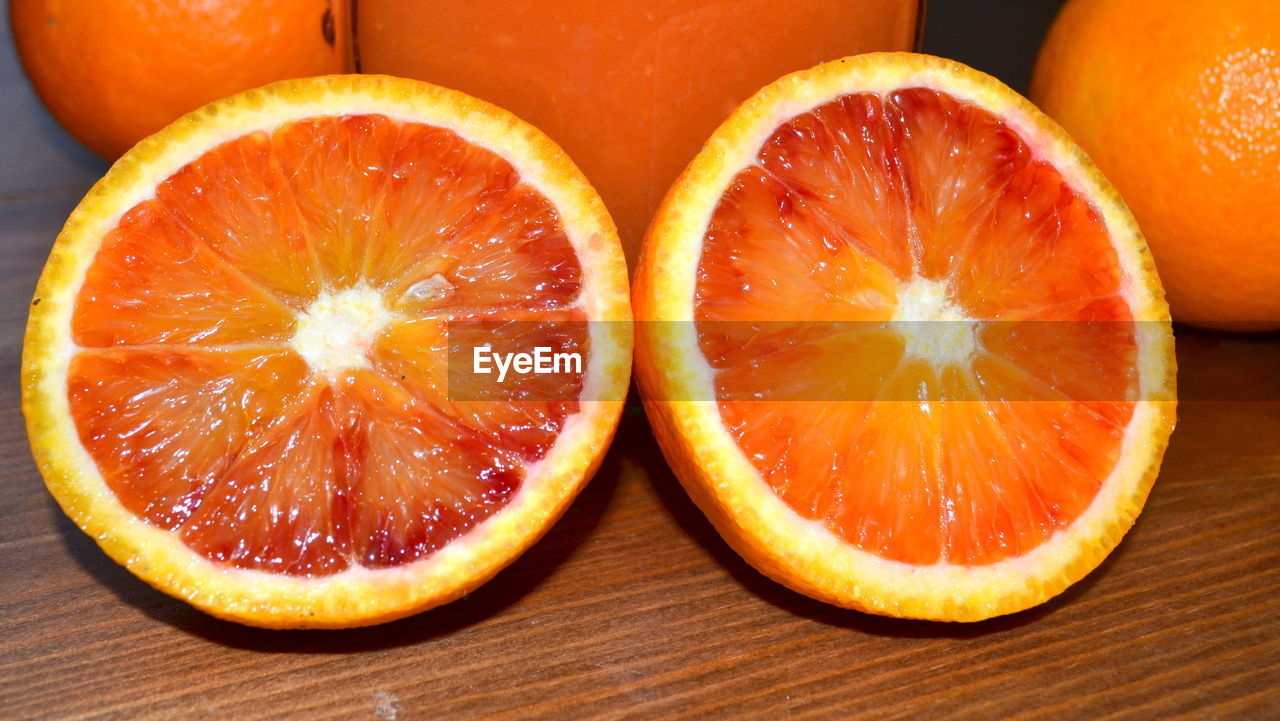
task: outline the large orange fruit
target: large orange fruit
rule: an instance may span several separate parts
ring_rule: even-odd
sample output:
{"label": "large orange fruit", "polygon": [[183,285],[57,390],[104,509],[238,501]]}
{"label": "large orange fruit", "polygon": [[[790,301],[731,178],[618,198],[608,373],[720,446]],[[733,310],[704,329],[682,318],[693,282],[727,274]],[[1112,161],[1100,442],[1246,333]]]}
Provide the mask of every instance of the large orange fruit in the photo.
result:
{"label": "large orange fruit", "polygon": [[785,77],[748,100],[718,129],[669,193],[647,236],[632,292],[639,324],[637,370],[656,435],[684,486],[732,546],[761,571],[798,591],[837,605],[896,616],[968,622],[1025,609],[1057,594],[1097,566],[1134,522],[1154,481],[1174,420],[1174,355],[1167,308],[1146,245],[1116,192],[1059,127],[998,81],[952,61],[905,53],[859,55]]}
{"label": "large orange fruit", "polygon": [[1030,95],[1044,111],[1063,125],[1118,187],[1148,238],[1176,319],[1194,323],[1221,323],[1256,329],[1280,329],[1280,3],[1251,0],[1071,0],[1057,18],[1038,59]]}
{"label": "large orange fruit", "polygon": [[[631,346],[626,268],[616,233],[600,199],[565,155],[537,130],[492,105],[424,83],[377,76],[334,76],[284,82],[231,97],[189,115],[131,149],[78,205],[57,240],[36,291],[24,346],[23,405],[34,455],[53,495],[71,517],[115,559],[152,585],[223,618],[270,627],[341,627],[386,621],[451,600],[484,582],[534,542],[564,510],[598,465],[616,426],[629,376]],[[467,385],[492,383],[493,376],[453,374],[449,349],[470,321],[482,323],[481,341],[512,347],[570,347],[580,362],[555,376],[510,374],[495,401]]]}
{"label": "large orange fruit", "polygon": [[344,71],[348,47],[347,2],[331,0],[129,0],[10,0],[10,17],[17,48],[32,85],[56,119],[74,136],[104,158],[113,160],[138,141],[164,127],[181,115],[219,98],[279,80]]}

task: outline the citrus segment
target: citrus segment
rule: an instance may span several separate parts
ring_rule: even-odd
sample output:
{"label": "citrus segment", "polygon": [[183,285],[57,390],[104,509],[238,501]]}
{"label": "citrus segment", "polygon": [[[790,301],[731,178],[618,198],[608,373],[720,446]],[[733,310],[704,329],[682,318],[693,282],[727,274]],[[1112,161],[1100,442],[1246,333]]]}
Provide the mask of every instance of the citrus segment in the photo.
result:
{"label": "citrus segment", "polygon": [[[473,347],[487,343],[497,346],[590,349],[590,338],[580,313],[542,313],[539,325],[524,321],[492,323],[470,322],[447,331],[440,322],[422,318],[390,325],[371,352],[373,365],[386,378],[401,378],[406,390],[419,402],[437,407],[447,405],[453,418],[487,437],[494,446],[515,448],[530,463],[542,457],[557,437],[566,418],[576,412],[583,387],[582,374],[570,372],[506,377],[501,396],[518,402],[501,403],[485,400],[491,387],[482,376],[466,372],[449,373],[450,346]],[[470,362],[471,358],[454,350],[454,357]]]}
{"label": "citrus segment", "polygon": [[177,346],[158,349],[111,349],[82,351],[73,358],[68,375],[69,400],[81,440],[117,497],[130,511],[162,527],[172,528],[188,521],[205,492],[224,477],[226,466],[240,451],[238,438],[266,434],[307,395],[307,369],[297,356],[279,348],[208,350]]}
{"label": "citrus segment", "polygon": [[340,289],[356,284],[362,277],[362,252],[365,247],[385,244],[386,223],[381,205],[382,188],[390,175],[388,165],[394,160],[402,124],[383,116],[361,115],[336,118],[306,119],[278,129],[270,137],[270,150],[288,184],[317,266],[315,272],[327,287]]}
{"label": "citrus segment", "polygon": [[635,289],[641,320],[694,321],[693,334],[667,322],[646,326],[638,356],[642,383],[660,439],[688,488],[734,546],[756,565],[790,586],[833,602],[876,612],[954,620],[982,618],[1040,603],[1095,565],[1137,514],[1169,430],[1172,361],[1164,303],[1140,235],[1112,191],[1058,129],[1005,87],[965,67],[924,56],[872,53],[782,78],[742,106],[721,128],[671,191],[649,234]]}
{"label": "citrus segment", "polygon": [[266,132],[257,132],[215,147],[178,171],[157,188],[155,210],[190,236],[192,240],[221,257],[238,272],[266,288],[297,309],[318,295],[322,282],[314,264],[314,247],[324,245],[325,235],[313,233],[304,235],[304,224],[299,209],[307,195],[293,192]]}
{"label": "citrus segment", "polygon": [[[73,215],[53,257],[81,264],[79,275],[52,261],[39,290],[28,345],[29,417],[59,431],[32,440],[52,489],[74,516],[89,511],[104,546],[144,578],[217,614],[262,625],[349,625],[383,620],[443,602],[482,582],[541,534],[591,472],[616,422],[630,354],[625,328],[591,333],[585,321],[629,318],[622,253],[597,197],[550,142],[497,109],[426,84],[382,78],[333,77],[288,83],[234,98],[187,118],[126,156]],[[523,375],[509,380],[516,400],[473,401],[449,378],[450,345],[500,343],[526,348],[552,341],[581,353],[581,364],[554,377]],[[497,325],[483,336],[464,331],[475,319]],[[588,381],[603,397],[581,398]],[[69,416],[59,416],[59,383]]]}
{"label": "citrus segment", "polygon": [[161,343],[209,343],[220,344],[286,340],[293,331],[293,315],[279,296],[274,295],[227,262],[203,242],[184,229],[158,200],[149,200],[130,209],[103,240],[95,262],[84,278],[72,323],[74,341],[82,346],[99,347]]}

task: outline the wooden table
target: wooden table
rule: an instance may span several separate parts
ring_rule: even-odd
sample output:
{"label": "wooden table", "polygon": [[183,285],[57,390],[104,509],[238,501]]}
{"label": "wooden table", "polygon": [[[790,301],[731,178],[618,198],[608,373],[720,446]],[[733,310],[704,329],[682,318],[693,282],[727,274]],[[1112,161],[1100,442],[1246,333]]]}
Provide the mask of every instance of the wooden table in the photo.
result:
{"label": "wooden table", "polygon": [[7,53],[0,58],[0,96],[9,126],[0,137],[0,375],[8,380],[0,386],[0,718],[450,719],[471,717],[520,718],[927,718],[931,719],[1280,718],[1280,337],[1243,339],[1179,330],[1179,359],[1185,404],[1159,480],[1137,526],[1103,566],[1057,599],[1028,612],[969,626],[899,621],[835,609],[794,594],[757,574],[727,548],[673,480],[637,407],[629,408],[605,466],[557,527],[515,564],[466,600],[386,626],[340,632],[267,632],[215,620],[146,586],[112,562],[60,512],[44,488],[29,454],[19,407],[18,368],[27,304],[50,244],[67,213],[102,166],[66,140],[41,112]]}

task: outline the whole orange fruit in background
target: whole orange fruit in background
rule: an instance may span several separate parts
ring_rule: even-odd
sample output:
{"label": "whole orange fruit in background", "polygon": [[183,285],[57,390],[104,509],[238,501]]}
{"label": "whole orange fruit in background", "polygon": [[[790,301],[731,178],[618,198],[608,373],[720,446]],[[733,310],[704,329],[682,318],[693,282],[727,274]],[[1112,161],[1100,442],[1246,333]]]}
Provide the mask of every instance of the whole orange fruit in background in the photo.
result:
{"label": "whole orange fruit in background", "polygon": [[1229,323],[1252,330],[1280,328],[1280,3],[1256,0],[1071,0],[1056,20],[1037,61],[1030,96],[1073,135],[1122,194],[1149,240],[1175,319],[1200,324]]}
{"label": "whole orange fruit in background", "polygon": [[10,0],[11,23],[19,54],[37,93],[59,122],[74,136],[104,158],[113,160],[141,139],[157,131],[181,115],[221,97],[278,80],[343,71],[347,54],[346,3],[322,0]]}

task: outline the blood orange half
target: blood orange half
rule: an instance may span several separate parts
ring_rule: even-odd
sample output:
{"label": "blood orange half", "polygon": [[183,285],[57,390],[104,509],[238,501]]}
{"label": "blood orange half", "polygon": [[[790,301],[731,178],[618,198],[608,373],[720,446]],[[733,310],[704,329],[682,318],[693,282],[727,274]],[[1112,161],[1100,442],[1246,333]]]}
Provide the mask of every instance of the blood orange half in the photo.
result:
{"label": "blood orange half", "polygon": [[[563,511],[598,464],[615,428],[628,381],[631,344],[625,262],[604,206],[576,168],[544,135],[507,113],[462,94],[421,83],[377,76],[335,76],[280,83],[217,102],[176,122],[127,153],[80,203],[56,241],[33,301],[24,351],[24,405],[33,450],[51,491],[70,516],[114,558],[148,582],[217,616],[266,627],[339,627],[387,621],[453,599],[485,581],[535,541]],[[462,320],[495,324],[507,344],[537,346],[546,323],[586,358],[564,381],[567,392],[517,401],[460,399],[448,391],[449,326]],[[514,396],[537,376],[511,374]]]}
{"label": "blood orange half", "polygon": [[1174,363],[1168,311],[1146,246],[1118,195],[1062,131],[1022,98],[993,79],[953,62],[912,54],[871,54],[841,60],[783,78],[749,100],[715,133],[669,193],[648,234],[633,292],[641,327],[636,363],[652,424],[682,483],[728,541],[758,569],[796,590],[841,606],[898,616],[967,622],[1024,609],[1052,597],[1096,567],[1134,522],[1151,487],[1174,421]]}

